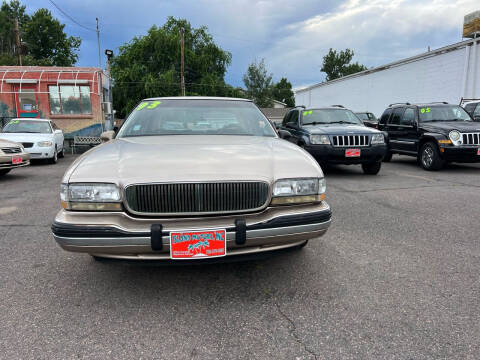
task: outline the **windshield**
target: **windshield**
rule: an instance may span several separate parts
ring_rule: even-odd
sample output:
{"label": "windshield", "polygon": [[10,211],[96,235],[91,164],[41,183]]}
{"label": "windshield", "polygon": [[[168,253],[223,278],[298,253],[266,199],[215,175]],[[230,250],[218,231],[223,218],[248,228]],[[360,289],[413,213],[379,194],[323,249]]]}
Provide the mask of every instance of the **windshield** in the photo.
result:
{"label": "windshield", "polygon": [[360,120],[365,121],[369,121],[369,118],[367,113],[355,113],[357,116],[358,118],[359,116]]}
{"label": "windshield", "polygon": [[471,121],[471,119],[467,112],[461,107],[456,105],[433,105],[431,106],[419,107],[419,118],[420,122],[445,121]]}
{"label": "windshield", "polygon": [[128,118],[119,132],[117,138],[125,137],[167,135],[235,135],[276,137],[276,133],[270,123],[253,103],[244,101],[224,100],[168,99],[170,100],[162,99],[158,100],[150,100],[141,102]]}
{"label": "windshield", "polygon": [[316,124],[331,124],[336,123],[357,124],[363,124],[356,115],[352,111],[344,109],[314,109],[310,110],[303,111],[303,125]]}
{"label": "windshield", "polygon": [[3,133],[53,133],[49,123],[45,121],[26,120],[22,120],[14,119],[9,122],[3,129]]}

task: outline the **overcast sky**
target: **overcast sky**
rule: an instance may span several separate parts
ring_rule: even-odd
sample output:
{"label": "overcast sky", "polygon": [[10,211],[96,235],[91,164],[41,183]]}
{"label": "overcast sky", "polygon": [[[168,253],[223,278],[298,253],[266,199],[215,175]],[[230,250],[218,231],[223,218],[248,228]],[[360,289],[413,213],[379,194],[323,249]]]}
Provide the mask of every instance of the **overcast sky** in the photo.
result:
{"label": "overcast sky", "polygon": [[[464,14],[480,9],[479,0],[415,0],[349,0],[345,1],[323,0],[201,0],[154,1],[139,0],[54,0],[57,5],[75,20],[87,27],[95,28],[95,17],[100,18],[102,57],[104,63],[103,49],[110,48],[116,52],[119,46],[137,36],[144,35],[153,24],[161,26],[169,15],[188,19],[195,27],[206,25],[219,46],[232,53],[233,58],[226,77],[227,82],[236,86],[243,86],[242,77],[249,63],[256,59],[264,58],[269,71],[273,73],[275,81],[285,76],[297,88],[322,81],[324,77],[320,70],[323,57],[330,47],[337,49],[352,48],[355,52],[355,60],[370,68],[426,51],[429,45],[432,49],[460,41]],[[49,8],[55,16],[66,24],[66,33],[83,38],[78,66],[97,66],[98,60],[96,33],[80,27],[54,7],[49,0],[23,0],[29,14],[41,7]]]}

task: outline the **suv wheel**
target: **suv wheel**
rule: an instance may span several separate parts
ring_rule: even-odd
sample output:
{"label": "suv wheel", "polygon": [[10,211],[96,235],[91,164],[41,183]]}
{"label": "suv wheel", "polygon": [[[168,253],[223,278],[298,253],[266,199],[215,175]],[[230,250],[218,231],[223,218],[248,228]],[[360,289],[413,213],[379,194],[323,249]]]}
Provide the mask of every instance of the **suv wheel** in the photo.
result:
{"label": "suv wheel", "polygon": [[377,175],[381,168],[381,162],[375,162],[373,163],[366,163],[362,164],[362,168],[364,173],[370,175]]}
{"label": "suv wheel", "polygon": [[444,163],[440,156],[439,150],[435,143],[431,142],[426,142],[422,147],[419,155],[419,159],[422,166],[425,170],[430,171],[434,171],[439,170],[443,167]]}

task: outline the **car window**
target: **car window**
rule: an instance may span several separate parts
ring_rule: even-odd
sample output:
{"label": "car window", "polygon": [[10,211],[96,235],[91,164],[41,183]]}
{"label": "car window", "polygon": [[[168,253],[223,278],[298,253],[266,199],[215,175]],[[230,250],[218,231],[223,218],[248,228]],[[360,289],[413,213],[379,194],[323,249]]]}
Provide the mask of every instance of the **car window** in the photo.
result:
{"label": "car window", "polygon": [[393,109],[389,108],[385,110],[381,117],[380,122],[382,124],[386,124],[392,112],[392,110]]}
{"label": "car window", "polygon": [[293,111],[291,111],[287,113],[284,118],[282,124],[282,126],[286,126],[286,125],[289,121],[289,120],[292,115]]}
{"label": "car window", "polygon": [[415,112],[413,108],[407,108],[404,113],[402,118],[400,124],[403,125],[407,126],[412,125],[415,123]]}
{"label": "car window", "polygon": [[473,113],[473,116],[480,116],[480,103],[478,103],[477,102],[476,107]]}
{"label": "car window", "polygon": [[357,124],[363,125],[359,118],[351,111],[346,109],[313,109],[311,110],[304,110],[302,114],[303,116],[302,121],[303,125],[330,124],[336,123]]}
{"label": "car window", "polygon": [[25,120],[13,119],[4,127],[2,132],[7,133],[52,133],[52,129],[49,123],[45,121]]}
{"label": "car window", "polygon": [[290,117],[289,122],[290,123],[294,124],[298,126],[299,115],[299,111],[295,110],[293,111],[292,112],[292,113]]}
{"label": "car window", "polygon": [[470,103],[465,106],[465,110],[470,114],[472,115],[474,113],[475,107],[477,104],[474,103]]}
{"label": "car window", "polygon": [[457,105],[445,105],[427,105],[419,107],[419,121],[422,122],[445,121],[471,121],[471,118],[465,110],[461,107]]}
{"label": "car window", "polygon": [[404,110],[404,108],[402,107],[398,107],[393,110],[393,114],[391,117],[389,121],[389,125],[400,125],[400,123]]}
{"label": "car window", "polygon": [[127,137],[169,135],[238,135],[275,137],[276,133],[272,125],[261,112],[252,102],[228,100],[186,99],[161,99],[142,101],[127,119],[118,134],[118,138]]}
{"label": "car window", "polygon": [[369,119],[369,117],[367,113],[356,113],[357,117],[361,118],[359,119],[363,121],[368,121]]}
{"label": "car window", "polygon": [[377,120],[374,114],[372,113],[367,113],[370,120]]}

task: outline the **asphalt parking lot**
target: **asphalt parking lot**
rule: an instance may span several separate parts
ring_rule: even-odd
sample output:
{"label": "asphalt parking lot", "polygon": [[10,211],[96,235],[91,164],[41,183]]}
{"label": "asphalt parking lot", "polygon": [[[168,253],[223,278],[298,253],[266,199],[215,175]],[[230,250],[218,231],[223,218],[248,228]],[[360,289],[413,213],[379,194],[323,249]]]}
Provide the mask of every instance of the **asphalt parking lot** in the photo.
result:
{"label": "asphalt parking lot", "polygon": [[215,358],[271,359],[478,359],[480,351],[480,181],[480,165],[452,165],[439,172],[424,172],[412,158],[395,156],[391,163],[385,164],[378,176],[364,176],[359,166],[330,168],[327,172],[327,199],[334,212],[334,221],[326,236],[312,241],[302,250],[279,254],[263,260],[201,266],[163,267],[139,266],[95,262],[89,256],[66,253],[57,246],[50,232],[50,224],[59,206],[59,186],[63,173],[74,158],[68,155],[56,165],[39,164],[14,171],[0,180],[0,359],[128,358],[209,359]]}

